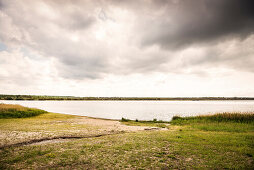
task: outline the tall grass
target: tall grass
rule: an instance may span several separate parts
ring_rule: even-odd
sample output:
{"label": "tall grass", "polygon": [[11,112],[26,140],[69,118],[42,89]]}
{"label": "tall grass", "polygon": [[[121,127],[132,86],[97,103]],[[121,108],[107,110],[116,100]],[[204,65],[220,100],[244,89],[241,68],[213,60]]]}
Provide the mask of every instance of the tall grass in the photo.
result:
{"label": "tall grass", "polygon": [[181,123],[188,121],[197,121],[195,122],[202,121],[209,121],[224,122],[228,122],[245,123],[254,123],[254,113],[217,113],[219,114],[209,115],[204,115],[192,117],[184,117],[174,116],[172,119],[171,123],[177,123],[183,122]]}
{"label": "tall grass", "polygon": [[32,108],[28,108],[20,105],[6,104],[0,103],[0,117],[1,119],[6,118],[22,118],[36,116],[41,114],[46,113],[46,111],[38,109]]}

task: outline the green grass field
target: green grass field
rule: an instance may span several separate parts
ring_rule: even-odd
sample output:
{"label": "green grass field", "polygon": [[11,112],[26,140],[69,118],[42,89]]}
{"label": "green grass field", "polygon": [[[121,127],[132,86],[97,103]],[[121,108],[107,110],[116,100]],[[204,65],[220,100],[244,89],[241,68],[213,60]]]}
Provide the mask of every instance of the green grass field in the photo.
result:
{"label": "green grass field", "polygon": [[[158,131],[143,131],[119,134],[115,134],[94,138],[75,139],[60,143],[49,143],[38,145],[30,145],[5,148],[0,150],[0,165],[2,169],[57,169],[61,168],[66,169],[128,169],[221,169],[254,169],[254,164],[253,160],[254,152],[254,128],[253,113],[244,115],[234,114],[220,114],[212,116],[182,118],[176,117],[169,123],[152,121],[148,122],[132,121],[126,121],[121,123],[132,125],[149,126],[165,125],[169,129]],[[68,121],[74,117],[65,115],[63,119],[60,114],[47,113],[42,115],[31,118],[9,119],[2,119],[0,122],[1,129],[10,130],[16,127],[15,131],[19,131],[21,127],[26,127],[25,131],[31,131],[44,125],[45,131],[50,130],[43,124],[49,119],[54,121],[63,120]],[[29,130],[29,125],[30,121],[36,122],[38,126],[32,126]],[[56,131],[67,130],[63,124],[61,128],[56,128]],[[19,123],[17,127],[11,122],[18,121]]]}

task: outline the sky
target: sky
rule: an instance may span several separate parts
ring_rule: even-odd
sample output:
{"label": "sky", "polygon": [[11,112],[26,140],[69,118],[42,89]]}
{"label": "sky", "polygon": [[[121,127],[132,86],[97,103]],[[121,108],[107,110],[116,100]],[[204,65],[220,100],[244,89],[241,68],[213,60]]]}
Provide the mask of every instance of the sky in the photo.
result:
{"label": "sky", "polygon": [[106,96],[147,97],[197,97],[201,96],[254,97],[254,0],[248,0],[127,0],[24,0],[0,0],[0,94],[64,95],[79,96]]}

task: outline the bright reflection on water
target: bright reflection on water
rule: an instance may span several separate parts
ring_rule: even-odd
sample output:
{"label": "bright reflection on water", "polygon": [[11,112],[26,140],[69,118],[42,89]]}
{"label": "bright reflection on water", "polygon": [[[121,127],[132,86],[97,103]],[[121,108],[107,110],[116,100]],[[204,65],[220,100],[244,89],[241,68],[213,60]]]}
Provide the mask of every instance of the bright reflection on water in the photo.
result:
{"label": "bright reflection on water", "polygon": [[12,101],[2,100],[0,103],[19,104],[23,105],[23,106],[39,108],[51,112],[69,114],[87,116],[100,118],[115,119],[121,119],[122,117],[135,120],[135,119],[142,120],[151,120],[155,118],[158,120],[162,120],[169,121],[174,115],[183,116],[191,116],[215,113],[222,112],[254,112],[254,101]]}

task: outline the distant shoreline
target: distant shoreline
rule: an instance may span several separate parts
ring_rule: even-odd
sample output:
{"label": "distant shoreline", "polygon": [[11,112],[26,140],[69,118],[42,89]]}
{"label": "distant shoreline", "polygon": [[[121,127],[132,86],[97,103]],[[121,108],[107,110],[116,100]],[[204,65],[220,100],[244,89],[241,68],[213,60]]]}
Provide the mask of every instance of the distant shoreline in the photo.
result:
{"label": "distant shoreline", "polygon": [[59,100],[59,101],[63,100],[67,100],[74,101],[72,100],[81,101],[213,101],[236,100],[254,100],[254,97],[85,97],[65,96],[49,96],[29,95],[10,95],[0,94],[0,100],[33,100],[37,101],[50,100]]}

